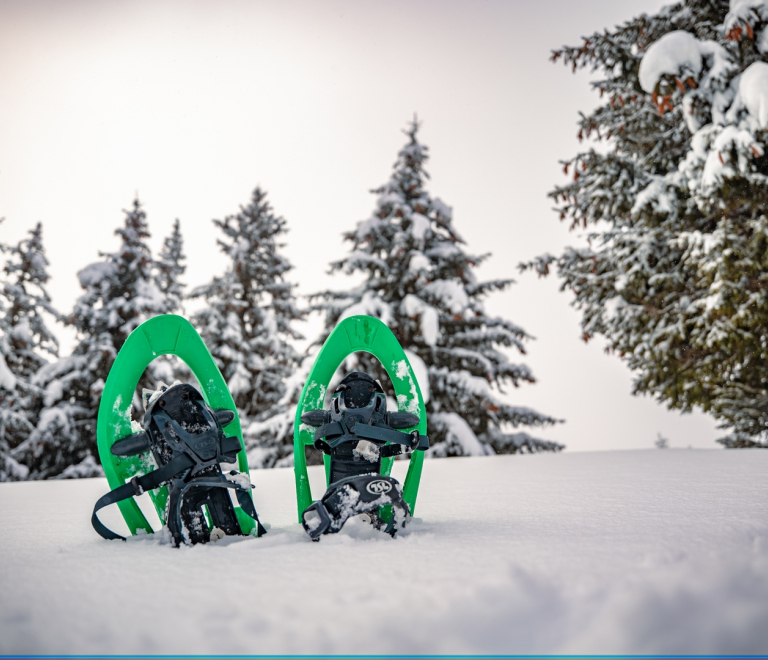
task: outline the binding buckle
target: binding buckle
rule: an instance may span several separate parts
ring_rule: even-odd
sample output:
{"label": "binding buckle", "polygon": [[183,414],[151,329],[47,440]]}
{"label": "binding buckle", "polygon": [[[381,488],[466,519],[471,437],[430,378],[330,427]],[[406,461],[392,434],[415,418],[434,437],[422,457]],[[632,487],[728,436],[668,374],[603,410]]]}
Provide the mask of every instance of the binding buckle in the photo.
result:
{"label": "binding buckle", "polygon": [[140,496],[145,492],[143,488],[139,482],[139,478],[135,475],[129,482],[133,489],[135,496]]}

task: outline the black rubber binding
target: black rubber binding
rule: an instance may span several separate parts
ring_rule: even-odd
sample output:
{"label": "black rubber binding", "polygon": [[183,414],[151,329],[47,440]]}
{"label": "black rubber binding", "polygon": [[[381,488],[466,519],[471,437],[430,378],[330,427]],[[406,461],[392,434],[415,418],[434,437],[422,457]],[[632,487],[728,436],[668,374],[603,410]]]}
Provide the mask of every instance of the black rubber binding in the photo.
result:
{"label": "black rubber binding", "polygon": [[[106,506],[164,485],[168,486],[166,523],[176,545],[209,542],[212,528],[217,528],[227,535],[241,535],[242,531],[227,490],[234,490],[242,510],[257,522],[257,536],[267,533],[259,520],[248,489],[237,481],[227,479],[221,469],[221,463],[234,463],[241,446],[238,437],[225,437],[222,427],[234,420],[234,413],[228,410],[212,411],[198,390],[187,384],[178,384],[167,389],[147,406],[143,422],[144,431],[116,441],[110,451],[117,456],[131,456],[150,450],[159,468],[141,477],[134,477],[127,483],[115,489],[98,500],[92,516],[92,523],[97,532],[106,539],[125,539],[107,528],[98,520],[97,512]],[[210,530],[203,505],[207,510],[211,525]],[[232,471],[229,476],[236,476],[238,472]]]}
{"label": "black rubber binding", "polygon": [[[374,526],[394,536],[399,528],[404,527],[411,514],[402,497],[402,488],[396,479],[380,475],[382,458],[392,457],[413,450],[425,451],[429,446],[428,438],[417,431],[405,432],[401,431],[419,424],[419,416],[404,412],[387,412],[385,395],[381,385],[367,374],[354,372],[343,379],[334,392],[330,409],[310,411],[302,415],[301,422],[316,428],[314,447],[330,457],[330,485],[323,498],[312,505],[302,514],[302,523],[309,536],[316,541],[324,534],[338,532],[350,516],[366,513]],[[379,507],[392,506],[391,511],[384,509],[383,518]]]}

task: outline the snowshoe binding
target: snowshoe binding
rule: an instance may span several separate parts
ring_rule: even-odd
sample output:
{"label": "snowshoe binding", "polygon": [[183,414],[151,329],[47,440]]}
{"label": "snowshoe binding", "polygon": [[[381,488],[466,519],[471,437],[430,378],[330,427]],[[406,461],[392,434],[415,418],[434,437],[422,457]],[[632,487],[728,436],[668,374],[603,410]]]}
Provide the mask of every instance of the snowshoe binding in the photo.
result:
{"label": "snowshoe binding", "polygon": [[150,450],[158,468],[142,476],[136,476],[98,500],[93,511],[92,523],[97,532],[106,539],[125,539],[104,526],[96,514],[102,508],[164,485],[168,487],[165,520],[175,545],[205,543],[221,535],[239,535],[243,534],[228,491],[233,490],[243,512],[255,520],[259,537],[266,532],[258,518],[250,493],[251,485],[247,475],[233,470],[226,475],[222,472],[221,463],[234,463],[241,448],[239,437],[226,437],[222,428],[234,420],[236,414],[230,410],[212,410],[198,390],[189,384],[174,383],[170,388],[162,384],[154,393],[145,390],[145,413],[141,432],[135,433],[115,442],[111,447],[112,455],[122,457],[136,456]]}
{"label": "snowshoe binding", "polygon": [[[407,433],[400,430],[418,426],[419,416],[406,412],[387,412],[386,396],[380,383],[365,373],[353,372],[344,378],[333,393],[330,410],[314,410],[306,412],[301,416],[301,422],[317,429],[314,435],[314,447],[330,458],[329,486],[324,496],[305,510],[302,515],[302,524],[313,541],[318,541],[323,534],[338,532],[350,517],[365,513],[374,526],[393,536],[410,520],[410,508],[403,498],[403,490],[397,479],[381,474],[382,460],[415,450],[426,450],[429,446],[428,438],[417,430]],[[386,519],[380,515],[380,507],[393,507]]]}

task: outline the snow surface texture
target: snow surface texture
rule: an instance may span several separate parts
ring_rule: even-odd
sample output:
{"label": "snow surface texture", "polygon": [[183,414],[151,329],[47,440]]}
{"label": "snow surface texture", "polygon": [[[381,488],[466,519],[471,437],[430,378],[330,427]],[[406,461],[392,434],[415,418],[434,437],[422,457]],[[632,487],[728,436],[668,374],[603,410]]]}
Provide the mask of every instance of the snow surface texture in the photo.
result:
{"label": "snow surface texture", "polygon": [[[313,545],[297,523],[292,470],[258,471],[255,503],[270,532],[263,538],[226,538],[208,545],[173,549],[162,534],[130,538],[127,543],[103,541],[90,527],[93,502],[108,489],[104,479],[0,484],[0,585],[0,654],[756,654],[768,650],[768,502],[765,491],[768,451],[651,450],[626,452],[552,454],[435,460],[426,464],[414,523],[394,540],[353,519],[338,534]],[[314,494],[323,493],[321,468],[309,469]],[[117,531],[121,528],[118,512],[105,509],[104,522]],[[398,461],[394,476],[402,480],[407,463]],[[402,616],[412,617],[413,624],[400,624]]]}

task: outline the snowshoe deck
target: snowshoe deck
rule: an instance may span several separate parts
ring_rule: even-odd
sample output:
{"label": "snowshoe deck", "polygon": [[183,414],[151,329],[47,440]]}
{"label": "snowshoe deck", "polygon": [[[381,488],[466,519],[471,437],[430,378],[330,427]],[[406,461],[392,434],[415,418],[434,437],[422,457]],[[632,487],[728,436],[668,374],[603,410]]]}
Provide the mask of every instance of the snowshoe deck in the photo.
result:
{"label": "snowshoe deck", "polygon": [[[307,475],[305,447],[314,444],[316,427],[301,423],[301,416],[307,412],[324,408],[324,400],[329,384],[337,369],[346,357],[357,351],[368,352],[379,360],[388,373],[395,390],[399,411],[416,414],[419,419],[418,425],[412,428],[422,435],[426,434],[426,414],[421,391],[411,366],[402,348],[392,332],[384,323],[374,317],[360,315],[347,318],[337,325],[324,344],[308,376],[297,407],[294,429],[294,465],[299,523],[303,521],[302,513],[314,503]],[[423,451],[417,449],[411,453],[409,467],[403,487],[402,499],[406,502],[412,516],[415,508],[424,455]],[[392,457],[381,458],[381,475],[389,476],[393,461]],[[331,457],[325,454],[326,486],[330,485],[331,473]],[[388,521],[392,511],[384,511],[381,516]]]}
{"label": "snowshoe deck", "polygon": [[[110,488],[114,490],[153,471],[155,466],[150,458],[149,447],[138,455],[120,456],[112,454],[112,447],[118,441],[125,443],[128,437],[141,432],[140,426],[131,420],[131,408],[137,383],[151,361],[161,355],[176,355],[188,365],[200,384],[205,401],[219,416],[226,435],[237,439],[239,446],[234,448],[239,472],[249,475],[239,419],[233,399],[217,366],[200,336],[186,319],[175,315],[163,315],[149,319],[132,332],[119,352],[111,369],[103,391],[98,415],[97,436],[99,454]],[[139,529],[149,533],[154,531],[134,499],[134,496],[117,503],[130,532],[135,535]],[[165,522],[169,489],[162,487],[149,493],[161,521]],[[258,523],[239,506],[233,506],[234,512],[242,534],[250,534]],[[228,494],[224,503],[221,496],[226,494],[222,488],[213,505],[230,506]],[[219,412],[225,410],[231,411],[231,416]]]}

